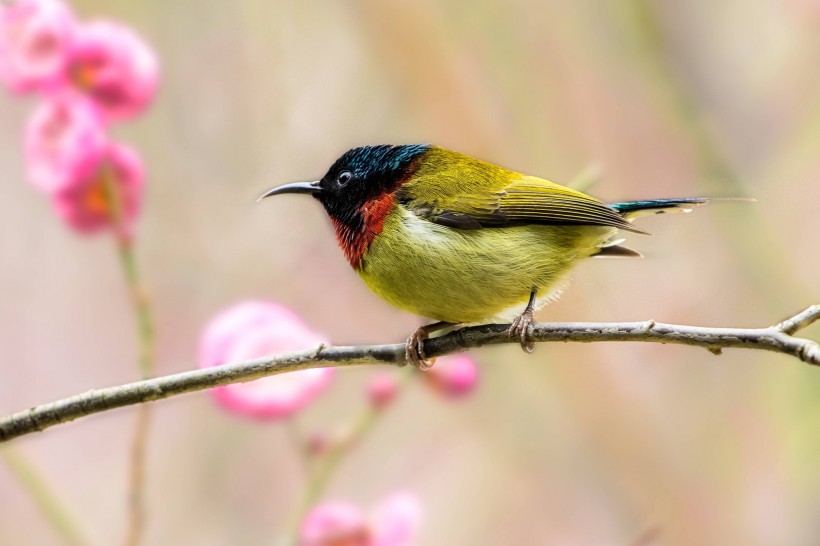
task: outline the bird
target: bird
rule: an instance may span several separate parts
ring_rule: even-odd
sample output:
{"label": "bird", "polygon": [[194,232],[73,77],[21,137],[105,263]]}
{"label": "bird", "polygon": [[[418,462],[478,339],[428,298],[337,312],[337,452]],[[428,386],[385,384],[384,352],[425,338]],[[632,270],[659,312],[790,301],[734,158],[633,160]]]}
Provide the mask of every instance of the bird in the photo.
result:
{"label": "bird", "polygon": [[404,144],[353,147],[338,158],[320,180],[284,184],[264,192],[258,200],[285,194],[309,194],[319,201],[330,219],[337,241],[350,265],[375,294],[399,309],[437,321],[418,328],[406,341],[406,359],[421,369],[427,369],[434,363],[424,355],[424,341],[439,330],[490,321],[510,321],[509,334],[528,353],[535,347],[529,338],[534,311],[560,295],[572,267],[590,257],[641,257],[640,253],[621,244],[620,232],[649,233],[634,226],[632,220],[643,215],[689,211],[710,201],[705,197],[651,199],[607,204],[586,194],[539,177],[523,174],[467,155],[430,144]]}

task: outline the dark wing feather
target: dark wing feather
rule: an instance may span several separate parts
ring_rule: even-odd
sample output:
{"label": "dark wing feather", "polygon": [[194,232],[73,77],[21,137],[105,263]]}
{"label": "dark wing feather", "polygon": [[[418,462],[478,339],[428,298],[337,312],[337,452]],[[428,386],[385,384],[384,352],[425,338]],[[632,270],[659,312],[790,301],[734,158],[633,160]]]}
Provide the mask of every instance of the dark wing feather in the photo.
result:
{"label": "dark wing feather", "polygon": [[527,224],[550,225],[576,225],[609,226],[639,233],[647,233],[636,228],[616,210],[597,200],[582,193],[536,177],[520,176],[501,190],[474,194],[463,193],[421,204],[419,199],[409,200],[406,204],[416,214],[433,222],[459,229],[473,229]]}
{"label": "dark wing feather", "polygon": [[447,210],[439,213],[434,216],[430,216],[429,218],[436,223],[457,229],[468,230],[475,230],[484,227],[480,221],[471,215],[455,211]]}

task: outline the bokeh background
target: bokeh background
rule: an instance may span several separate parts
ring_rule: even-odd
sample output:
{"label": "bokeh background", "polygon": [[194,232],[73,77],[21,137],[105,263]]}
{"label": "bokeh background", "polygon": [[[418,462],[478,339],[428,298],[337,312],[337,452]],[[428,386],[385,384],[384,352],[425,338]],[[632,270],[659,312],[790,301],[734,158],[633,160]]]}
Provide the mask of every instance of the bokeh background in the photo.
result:
{"label": "bokeh background", "polygon": [[[588,191],[606,200],[697,195],[757,197],[757,204],[720,203],[684,216],[648,218],[641,224],[656,237],[628,236],[645,260],[595,260],[580,266],[566,295],[538,314],[540,320],[654,320],[702,325],[764,326],[820,300],[817,204],[820,198],[820,4],[813,0],[465,1],[166,1],[74,1],[79,15],[113,17],[135,27],[158,51],[163,71],[160,95],[150,113],[117,133],[144,155],[150,184],[137,246],[158,319],[158,374],[195,368],[198,333],[214,313],[245,298],[282,301],[338,344],[402,341],[421,321],[388,307],[368,291],[345,262],[322,210],[308,198],[282,198],[256,206],[255,195],[278,183],[316,178],[348,147],[370,143],[431,142],[563,183],[592,167],[601,174]],[[655,543],[669,545],[814,545],[820,541],[820,372],[779,354],[730,350],[718,358],[697,348],[643,344],[540,345],[531,357],[512,345],[474,352],[482,371],[479,390],[460,402],[445,402],[416,383],[339,469],[324,496],[371,505],[391,490],[406,489],[418,495],[426,509],[419,545],[561,544],[631,545],[648,529],[657,529]],[[33,103],[6,94],[0,98],[0,172],[3,194],[0,222],[0,414],[136,377],[134,326],[110,236],[83,238],[67,231],[25,179],[21,135]],[[303,487],[303,471],[283,426],[242,421],[221,411],[205,392],[155,403],[148,467],[148,544],[270,544]],[[125,408],[15,441],[15,448],[43,474],[97,544],[118,543],[124,527],[128,454],[135,412]],[[0,544],[59,544],[58,539],[9,468],[0,464]],[[304,431],[337,429],[362,410],[370,368],[341,371],[331,389],[298,417]]]}

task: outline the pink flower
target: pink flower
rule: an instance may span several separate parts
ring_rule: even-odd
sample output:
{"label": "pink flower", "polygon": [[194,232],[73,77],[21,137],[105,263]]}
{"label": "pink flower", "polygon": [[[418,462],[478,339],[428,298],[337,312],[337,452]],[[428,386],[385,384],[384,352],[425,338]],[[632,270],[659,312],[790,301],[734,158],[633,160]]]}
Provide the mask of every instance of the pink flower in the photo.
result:
{"label": "pink flower", "polygon": [[366,517],[358,507],[349,503],[337,502],[326,503],[313,508],[302,523],[300,546],[407,546],[411,544],[421,519],[421,508],[417,499],[408,493],[397,493],[388,497]]}
{"label": "pink flower", "polygon": [[425,372],[425,377],[431,387],[435,390],[448,397],[454,398],[466,395],[476,387],[478,380],[478,368],[474,360],[466,354],[459,354],[438,358],[434,366]]}
{"label": "pink flower", "polygon": [[317,506],[308,514],[302,524],[300,546],[370,546],[372,542],[368,523],[364,515],[359,508],[352,504],[339,502],[332,502]]}
{"label": "pink flower", "polygon": [[61,83],[67,58],[67,50],[71,43],[75,24],[72,13],[64,3],[58,0],[20,0],[7,6],[0,7],[0,80],[8,86],[13,92],[22,93],[36,90],[47,91]]}
{"label": "pink flower", "polygon": [[385,407],[392,402],[398,392],[398,384],[394,375],[386,373],[378,373],[372,376],[368,384],[368,396],[372,405],[376,408],[380,409]]}
{"label": "pink flower", "polygon": [[[308,328],[297,315],[285,307],[277,304],[259,301],[249,301],[235,305],[220,313],[208,324],[201,338],[199,354],[200,367],[208,367],[275,354],[310,349],[327,342],[325,338]],[[277,418],[289,416],[306,405],[327,386],[334,372],[334,368],[318,368],[283,374],[250,382],[233,384],[212,389],[216,401],[230,411],[256,418]]]}
{"label": "pink flower", "polygon": [[77,88],[91,97],[109,119],[120,120],[132,117],[143,111],[154,97],[158,76],[158,62],[154,53],[141,37],[129,28],[113,21],[99,20],[79,26],[69,54],[68,76]]}
{"label": "pink flower", "polygon": [[55,211],[69,226],[82,233],[92,233],[114,225],[114,208],[109,193],[109,182],[117,192],[118,206],[120,212],[125,236],[130,235],[141,206],[144,183],[143,169],[138,155],[131,149],[121,145],[109,144],[95,167],[86,176],[72,180],[65,188],[52,194],[52,198]]}
{"label": "pink flower", "polygon": [[50,193],[64,190],[73,183],[93,176],[108,146],[106,133],[101,119],[96,110],[87,100],[68,93],[61,93],[45,100],[35,111],[26,128],[25,135],[25,147],[29,180],[38,188]]}
{"label": "pink flower", "polygon": [[420,503],[415,497],[407,493],[396,493],[387,498],[372,511],[370,517],[373,539],[372,546],[405,546],[411,544],[417,529],[421,522],[421,516],[422,512]]}

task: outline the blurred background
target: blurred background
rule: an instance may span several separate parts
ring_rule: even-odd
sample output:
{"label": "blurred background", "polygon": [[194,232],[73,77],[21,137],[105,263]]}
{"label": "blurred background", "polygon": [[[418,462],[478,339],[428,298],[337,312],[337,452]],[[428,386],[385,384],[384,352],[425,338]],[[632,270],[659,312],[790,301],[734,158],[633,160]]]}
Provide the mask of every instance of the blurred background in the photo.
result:
{"label": "blurred background", "polygon": [[[758,203],[719,203],[685,216],[647,218],[642,225],[656,237],[628,236],[644,260],[594,260],[580,266],[563,298],[538,313],[540,321],[646,320],[713,326],[763,327],[820,300],[817,206],[820,189],[820,2],[807,0],[476,1],[168,1],[73,1],[80,17],[111,17],[131,25],[155,48],[163,66],[160,93],[148,116],[117,128],[117,136],[140,150],[148,170],[148,194],[138,230],[138,253],[158,320],[158,375],[193,369],[200,330],[216,312],[243,299],[254,298],[284,302],[336,344],[403,342],[421,320],[393,309],[369,292],[346,263],[320,206],[306,198],[286,198],[255,205],[258,193],[282,182],[318,178],[344,150],[361,144],[431,142],[524,172],[567,183],[592,166],[601,174],[589,192],[605,200],[701,195],[757,197]],[[481,385],[468,399],[448,403],[415,383],[335,474],[324,497],[372,505],[388,492],[401,488],[419,495],[425,514],[418,545],[632,545],[646,530],[657,529],[656,543],[667,545],[815,545],[820,537],[820,372],[783,355],[730,349],[718,358],[698,348],[647,344],[540,345],[532,356],[512,345],[476,351]],[[0,218],[0,414],[136,378],[134,327],[111,236],[80,237],[66,229],[26,181],[21,136],[33,102],[4,95],[0,99],[0,174],[4,196]],[[301,466],[282,424],[237,420],[200,393],[155,403],[148,463],[146,544],[267,544],[277,535],[304,484]],[[92,417],[15,441],[15,448],[38,468],[97,544],[117,543],[125,523],[128,455],[135,411],[132,407]],[[0,544],[60,544],[59,540],[12,473],[0,464]],[[303,431],[332,430],[344,425],[366,405],[365,387],[371,368],[338,372],[333,386],[297,418]],[[820,339],[817,326],[804,334]]]}

